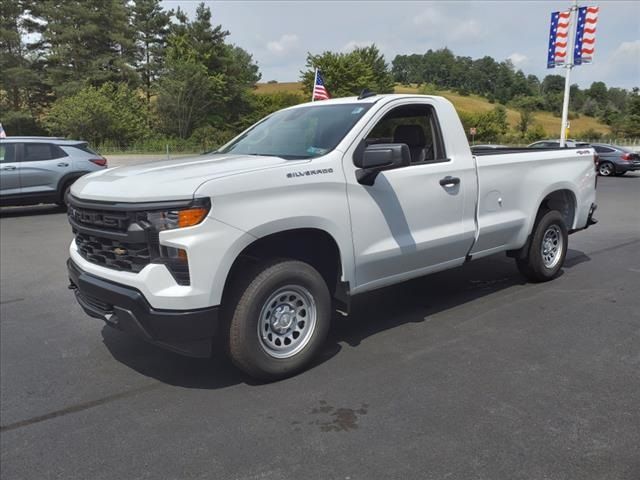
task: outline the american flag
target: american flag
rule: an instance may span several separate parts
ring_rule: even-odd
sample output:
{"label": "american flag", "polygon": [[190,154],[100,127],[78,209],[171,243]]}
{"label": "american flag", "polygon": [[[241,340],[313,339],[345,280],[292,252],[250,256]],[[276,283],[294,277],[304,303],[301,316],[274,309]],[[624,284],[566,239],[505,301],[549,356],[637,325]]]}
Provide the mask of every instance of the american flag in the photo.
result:
{"label": "american flag", "polygon": [[570,13],[572,13],[568,10],[563,12],[552,12],[551,17],[551,22],[549,38],[547,68],[552,68],[565,64],[567,60],[567,44],[569,33]]}
{"label": "american flag", "polygon": [[0,124],[0,138],[6,138],[6,134],[3,128],[1,122]]}
{"label": "american flag", "polygon": [[312,100],[325,100],[331,98],[327,90],[324,85],[324,82],[321,75],[320,70],[316,69],[315,81],[312,96]]}
{"label": "american flag", "polygon": [[574,59],[574,64],[579,65],[585,63],[591,63],[593,59],[596,27],[599,9],[597,6],[592,6],[588,7],[580,7],[578,10],[578,15],[575,42]]}

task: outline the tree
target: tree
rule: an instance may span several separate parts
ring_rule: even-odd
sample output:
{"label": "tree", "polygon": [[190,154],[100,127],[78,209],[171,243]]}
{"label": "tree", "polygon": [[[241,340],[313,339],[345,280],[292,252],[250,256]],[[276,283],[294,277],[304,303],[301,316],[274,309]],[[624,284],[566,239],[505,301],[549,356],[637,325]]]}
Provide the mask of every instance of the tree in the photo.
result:
{"label": "tree", "polygon": [[325,84],[332,97],[341,97],[359,94],[363,89],[367,88],[378,93],[388,93],[393,92],[393,78],[383,57],[375,45],[362,48],[357,48],[348,53],[325,52],[319,55],[307,54],[306,70],[300,72],[304,90],[310,94],[312,90],[315,76],[315,68],[320,68]]}
{"label": "tree", "polygon": [[189,137],[194,129],[208,124],[217,128],[226,129],[238,122],[243,114],[248,111],[250,103],[249,91],[261,77],[251,55],[239,47],[225,43],[228,32],[219,25],[213,27],[211,10],[202,3],[196,8],[196,16],[191,22],[179,8],[176,12],[177,24],[173,25],[168,41],[166,56],[165,72],[160,80],[157,107],[160,123],[164,132],[184,138]]}
{"label": "tree", "polygon": [[63,96],[73,94],[86,85],[99,86],[108,82],[122,82],[135,85],[137,77],[131,65],[134,63],[134,37],[129,22],[128,0],[43,0],[36,2],[30,2],[30,15],[26,22],[29,30],[39,35],[39,39],[30,45],[31,49],[43,52],[47,80],[56,93]]}
{"label": "tree", "polygon": [[3,1],[0,7],[0,117],[6,130],[12,134],[43,133],[37,124],[37,118],[45,105],[47,89],[42,80],[42,71],[38,68],[39,62],[37,54],[30,52],[25,44],[23,39],[27,33],[25,22],[24,12],[28,12],[26,0],[19,0],[14,2]]}
{"label": "tree", "polygon": [[163,10],[159,0],[135,0],[132,9],[132,25],[136,35],[136,48],[135,53],[136,69],[140,76],[142,86],[148,106],[157,81],[164,66],[164,56],[172,13]]}
{"label": "tree", "polygon": [[628,113],[626,119],[623,120],[621,127],[622,133],[629,137],[640,137],[640,92],[636,86],[630,96],[628,104]]}
{"label": "tree", "polygon": [[517,130],[524,136],[527,132],[530,126],[534,120],[534,116],[532,111],[528,109],[520,109],[519,112],[520,117],[517,126]]}
{"label": "tree", "polygon": [[123,147],[147,134],[146,125],[146,107],[142,98],[125,84],[106,83],[99,87],[87,86],[75,94],[56,100],[47,115],[45,120],[48,130],[53,134],[88,140],[95,144],[99,144],[107,140],[114,140]]}

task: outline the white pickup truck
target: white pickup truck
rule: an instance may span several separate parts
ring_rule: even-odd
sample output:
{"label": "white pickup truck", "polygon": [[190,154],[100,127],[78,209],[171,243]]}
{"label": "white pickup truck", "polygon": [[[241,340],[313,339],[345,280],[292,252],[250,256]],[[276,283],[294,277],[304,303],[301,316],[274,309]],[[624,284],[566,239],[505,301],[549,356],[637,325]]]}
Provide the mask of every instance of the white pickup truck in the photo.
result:
{"label": "white pickup truck", "polygon": [[351,296],[449,268],[502,251],[515,258],[519,270],[531,281],[549,281],[560,272],[567,250],[568,234],[588,227],[594,221],[597,158],[592,148],[536,149],[500,149],[472,155],[463,128],[452,104],[442,97],[410,95],[365,95],[300,105],[273,113],[213,153],[191,158],[113,168],[87,175],[75,182],[68,197],[68,215],[74,234],[67,271],[78,301],[88,314],[156,344],[192,356],[210,356],[216,345],[227,351],[235,365],[252,376],[263,379],[281,378],[301,371],[321,349],[335,310],[348,313]]}

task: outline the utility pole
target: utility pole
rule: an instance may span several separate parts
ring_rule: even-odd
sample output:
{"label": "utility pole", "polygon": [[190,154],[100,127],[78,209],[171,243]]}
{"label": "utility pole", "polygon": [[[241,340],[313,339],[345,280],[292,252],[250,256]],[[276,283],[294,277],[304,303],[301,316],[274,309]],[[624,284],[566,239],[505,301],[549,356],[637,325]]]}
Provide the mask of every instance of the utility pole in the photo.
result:
{"label": "utility pole", "polygon": [[570,74],[574,64],[574,41],[576,33],[577,23],[578,2],[575,0],[573,4],[570,8],[570,30],[567,41],[567,61],[565,65],[565,84],[563,104],[560,140],[560,147],[564,147],[566,142],[566,133],[569,125],[568,122],[568,113],[570,93]]}

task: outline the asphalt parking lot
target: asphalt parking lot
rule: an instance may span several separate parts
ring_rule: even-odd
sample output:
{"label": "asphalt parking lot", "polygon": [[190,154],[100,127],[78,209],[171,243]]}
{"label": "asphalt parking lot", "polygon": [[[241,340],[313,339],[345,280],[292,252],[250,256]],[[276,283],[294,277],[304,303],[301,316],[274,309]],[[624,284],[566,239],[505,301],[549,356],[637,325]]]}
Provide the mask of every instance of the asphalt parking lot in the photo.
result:
{"label": "asphalt parking lot", "polygon": [[409,479],[640,479],[640,173],[617,178],[599,178],[597,225],[570,237],[570,250],[562,276],[547,284],[525,284],[512,261],[500,255],[358,298],[353,314],[348,319],[336,318],[323,357],[311,370],[285,381],[263,385],[245,379],[222,358],[204,360],[185,358],[153,347],[110,328],[84,314],[67,288],[65,264],[71,234],[63,210],[48,206],[1,209],[0,214],[0,287],[1,479]]}

